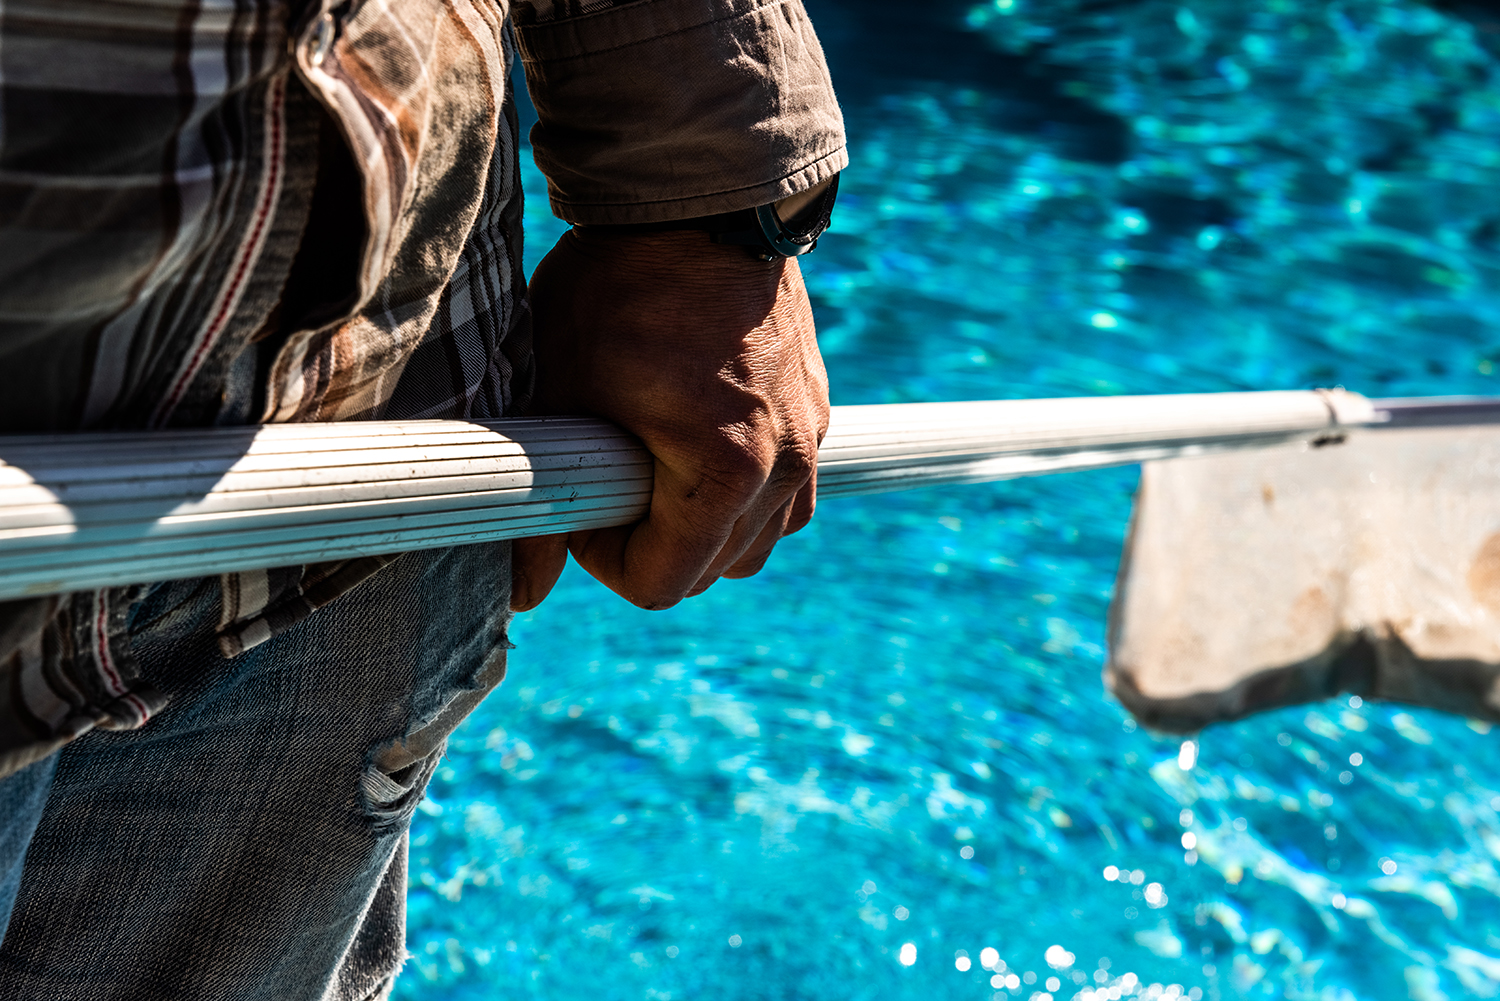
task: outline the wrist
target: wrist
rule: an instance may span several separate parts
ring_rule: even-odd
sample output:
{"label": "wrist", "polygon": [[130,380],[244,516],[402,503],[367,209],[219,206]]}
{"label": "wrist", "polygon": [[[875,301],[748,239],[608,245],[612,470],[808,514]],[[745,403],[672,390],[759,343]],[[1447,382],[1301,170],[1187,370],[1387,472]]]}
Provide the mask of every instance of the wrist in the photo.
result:
{"label": "wrist", "polygon": [[609,342],[667,339],[685,350],[713,352],[715,343],[736,343],[786,303],[786,290],[803,287],[797,261],[778,258],[769,262],[753,258],[738,247],[712,243],[705,232],[674,231],[628,235],[603,235],[575,228],[559,246],[574,262],[573,295],[613,301],[607,337]]}
{"label": "wrist", "polygon": [[768,260],[748,253],[741,247],[715,242],[709,232],[696,230],[674,230],[639,232],[618,231],[613,227],[574,227],[562,239],[597,264],[607,266],[619,280],[640,288],[694,286],[726,298],[735,298],[747,292],[774,288],[785,263],[795,268],[796,261],[779,258]]}
{"label": "wrist", "polygon": [[633,236],[656,233],[688,231],[706,233],[710,242],[743,248],[749,255],[766,261],[801,256],[814,250],[820,237],[829,229],[840,176],[836,174],[811,188],[768,204],[711,216],[632,225],[581,226],[574,229],[603,237]]}

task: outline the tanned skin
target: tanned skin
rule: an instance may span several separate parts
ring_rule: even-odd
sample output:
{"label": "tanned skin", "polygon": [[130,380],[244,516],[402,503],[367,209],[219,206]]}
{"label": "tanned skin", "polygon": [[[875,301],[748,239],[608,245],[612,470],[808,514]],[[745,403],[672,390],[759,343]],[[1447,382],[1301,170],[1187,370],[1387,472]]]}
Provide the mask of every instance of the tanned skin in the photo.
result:
{"label": "tanned skin", "polygon": [[569,553],[599,581],[640,607],[660,610],[707,589],[720,577],[739,578],[757,574],[781,537],[803,528],[814,514],[817,454],[829,417],[827,378],[817,344],[810,305],[796,260],[758,261],[738,247],[714,244],[701,231],[623,235],[574,230],[564,236],[536,269],[531,285],[538,381],[532,413],[589,415],[607,419],[638,437],[655,458],[655,482],[649,514],[635,525],[514,541],[513,610],[537,606],[557,582]]}

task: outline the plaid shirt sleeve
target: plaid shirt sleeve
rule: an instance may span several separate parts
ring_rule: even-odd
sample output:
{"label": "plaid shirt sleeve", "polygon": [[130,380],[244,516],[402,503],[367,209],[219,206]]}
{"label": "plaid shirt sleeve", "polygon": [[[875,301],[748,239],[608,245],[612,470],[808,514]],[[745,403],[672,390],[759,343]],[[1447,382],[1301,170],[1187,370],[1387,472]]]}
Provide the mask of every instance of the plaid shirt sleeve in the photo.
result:
{"label": "plaid shirt sleeve", "polygon": [[[245,0],[232,4],[95,0],[7,0],[0,41],[0,433],[358,419],[499,417],[523,407],[531,386],[530,333],[521,262],[516,120],[507,81],[517,33],[541,123],[532,138],[559,216],[577,222],[654,221],[742,208],[811,187],[844,165],[842,125],[801,0],[522,0],[511,32],[505,0]],[[0,776],[23,766],[96,726],[127,729],[143,725],[163,704],[137,671],[129,646],[129,615],[144,586],[0,603]],[[229,657],[296,624],[396,558],[371,558],[224,576],[220,644]],[[317,293],[325,255],[348,283],[303,303],[294,291],[309,273]],[[341,157],[348,174],[327,169]]]}

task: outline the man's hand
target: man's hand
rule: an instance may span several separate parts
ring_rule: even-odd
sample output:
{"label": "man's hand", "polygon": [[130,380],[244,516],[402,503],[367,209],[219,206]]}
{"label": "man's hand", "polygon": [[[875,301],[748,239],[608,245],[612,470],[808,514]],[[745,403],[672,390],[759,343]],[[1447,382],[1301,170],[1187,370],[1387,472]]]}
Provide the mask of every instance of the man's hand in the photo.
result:
{"label": "man's hand", "polygon": [[521,611],[538,605],[559,577],[569,551],[587,571],[622,596],[644,608],[661,609],[706,589],[719,577],[749,577],[760,570],[778,539],[807,525],[814,511],[816,453],[829,421],[827,379],[815,339],[810,305],[795,260],[760,262],[736,247],[713,244],[699,232],[616,235],[573,231],[566,234],[538,266],[531,284],[538,377],[533,413],[595,415],[638,436],[655,458],[655,482],[649,514],[636,525],[516,541],[512,607]]}

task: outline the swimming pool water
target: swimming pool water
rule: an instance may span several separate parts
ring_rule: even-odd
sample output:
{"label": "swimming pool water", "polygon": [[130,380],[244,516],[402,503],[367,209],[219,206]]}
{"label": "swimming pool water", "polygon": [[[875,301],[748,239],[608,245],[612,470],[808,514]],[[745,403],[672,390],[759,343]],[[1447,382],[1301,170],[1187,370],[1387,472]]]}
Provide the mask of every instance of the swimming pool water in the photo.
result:
{"label": "swimming pool water", "polygon": [[[1342,699],[1213,727],[1191,746],[1138,729],[1102,689],[1103,623],[1136,473],[1109,471],[828,502],[756,579],[725,583],[665,614],[637,611],[571,568],[546,604],[516,621],[510,679],[457,734],[413,829],[408,967],[395,992],[401,999],[1100,998],[1438,998],[1500,994],[1500,751],[1487,725],[1423,710]],[[806,266],[837,404],[1341,385],[1372,395],[1499,393],[1500,37],[1479,5],[1335,0],[990,0],[984,3],[809,0],[847,109],[853,150],[835,230]],[[560,231],[526,162],[531,263]]]}

